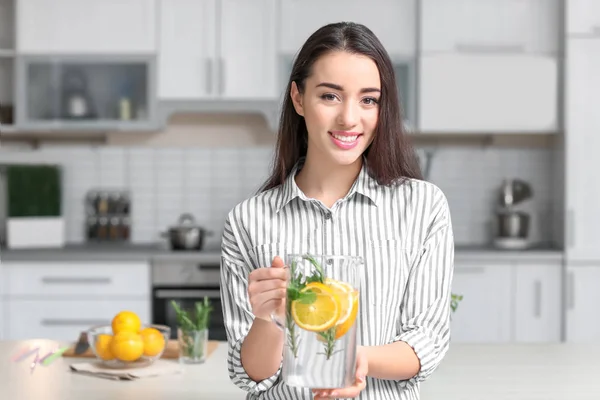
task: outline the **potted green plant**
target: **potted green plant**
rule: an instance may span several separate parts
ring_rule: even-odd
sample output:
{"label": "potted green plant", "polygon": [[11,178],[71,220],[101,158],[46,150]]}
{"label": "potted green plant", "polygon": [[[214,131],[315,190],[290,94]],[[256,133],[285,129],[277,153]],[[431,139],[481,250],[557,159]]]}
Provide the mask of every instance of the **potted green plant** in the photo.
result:
{"label": "potted green plant", "polygon": [[203,363],[206,358],[210,317],[213,310],[210,300],[205,296],[203,302],[195,302],[193,310],[185,310],[176,301],[171,301],[171,305],[176,313],[179,351],[180,355],[179,358],[180,362],[190,364],[199,363]]}
{"label": "potted green plant", "polygon": [[455,312],[458,307],[458,305],[463,298],[463,295],[458,295],[453,293],[451,296],[451,306],[452,312]]}

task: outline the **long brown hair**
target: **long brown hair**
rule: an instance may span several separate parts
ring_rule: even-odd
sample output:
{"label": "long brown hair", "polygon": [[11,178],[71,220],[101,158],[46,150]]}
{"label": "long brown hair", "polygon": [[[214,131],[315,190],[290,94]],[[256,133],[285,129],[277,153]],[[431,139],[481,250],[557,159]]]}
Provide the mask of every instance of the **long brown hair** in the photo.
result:
{"label": "long brown hair", "polygon": [[271,174],[260,191],[268,190],[283,183],[299,159],[306,155],[308,142],[306,125],[303,117],[296,113],[291,97],[291,83],[295,81],[301,94],[305,87],[305,81],[310,74],[313,65],[320,56],[332,51],[343,51],[366,56],[372,59],[378,67],[381,83],[381,94],[377,127],[371,144],[364,152],[369,172],[380,184],[387,185],[401,181],[406,178],[422,179],[421,171],[414,150],[403,129],[402,118],[393,65],[388,54],[379,40],[372,31],[363,25],[349,22],[341,22],[326,25],[317,30],[308,38],[295,59],[287,86],[281,112],[279,130]]}

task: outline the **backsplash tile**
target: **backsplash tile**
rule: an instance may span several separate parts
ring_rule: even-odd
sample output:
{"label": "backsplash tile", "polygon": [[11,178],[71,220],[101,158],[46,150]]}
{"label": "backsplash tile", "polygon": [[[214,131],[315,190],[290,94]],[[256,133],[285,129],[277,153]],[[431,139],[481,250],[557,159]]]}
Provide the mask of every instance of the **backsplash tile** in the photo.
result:
{"label": "backsplash tile", "polygon": [[[272,160],[273,151],[272,147],[228,148],[211,148],[87,147],[46,147],[33,152],[0,151],[0,162],[25,160],[58,163],[64,166],[63,208],[67,222],[67,240],[72,243],[85,242],[84,229],[85,216],[84,199],[88,190],[97,188],[116,189],[128,189],[132,197],[132,241],[136,243],[154,242],[161,239],[159,234],[178,221],[180,214],[190,212],[198,223],[215,232],[206,245],[216,244],[220,239],[224,219],[231,208],[241,200],[254,194],[267,177]],[[557,215],[553,195],[555,191],[553,175],[554,152],[550,149],[539,149],[455,146],[439,148],[432,159],[430,180],[441,188],[447,196],[451,209],[456,243],[467,245],[487,244],[490,240],[497,192],[503,178],[518,178],[526,180],[532,185],[534,196],[529,206],[534,215],[532,239],[546,242],[555,239],[553,216]]]}

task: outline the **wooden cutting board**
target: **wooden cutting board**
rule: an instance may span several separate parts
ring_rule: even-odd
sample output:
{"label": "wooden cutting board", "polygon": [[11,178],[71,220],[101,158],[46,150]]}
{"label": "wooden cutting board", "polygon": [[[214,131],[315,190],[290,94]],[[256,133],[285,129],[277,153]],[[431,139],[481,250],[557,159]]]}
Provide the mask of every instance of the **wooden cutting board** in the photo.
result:
{"label": "wooden cutting board", "polygon": [[[161,358],[166,359],[179,359],[179,348],[177,340],[170,340],[167,344],[166,348]],[[96,358],[90,347],[84,353],[80,354],[75,354],[75,343],[70,348],[63,353],[63,357]],[[218,346],[220,341],[209,341],[207,347],[208,349],[207,354],[207,358],[211,355]]]}

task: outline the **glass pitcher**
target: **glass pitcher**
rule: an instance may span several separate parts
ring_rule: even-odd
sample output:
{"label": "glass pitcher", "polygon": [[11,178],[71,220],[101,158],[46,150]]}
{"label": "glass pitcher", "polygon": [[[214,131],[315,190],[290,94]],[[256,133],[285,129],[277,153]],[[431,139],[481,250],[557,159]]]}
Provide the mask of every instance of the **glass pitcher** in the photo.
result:
{"label": "glass pitcher", "polygon": [[356,333],[356,323],[358,316],[360,290],[359,285],[360,270],[364,264],[363,258],[353,256],[305,255],[291,254],[286,256],[285,265],[289,269],[287,289],[287,298],[284,315],[272,314],[272,320],[285,332],[285,342],[283,352],[282,380],[289,386],[324,389],[346,387],[354,383],[357,344]]}

